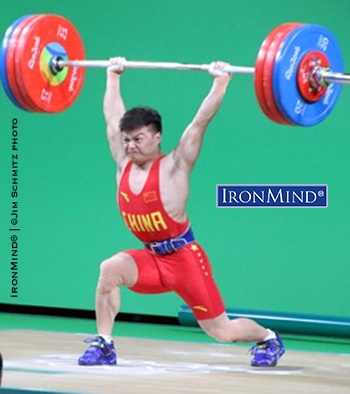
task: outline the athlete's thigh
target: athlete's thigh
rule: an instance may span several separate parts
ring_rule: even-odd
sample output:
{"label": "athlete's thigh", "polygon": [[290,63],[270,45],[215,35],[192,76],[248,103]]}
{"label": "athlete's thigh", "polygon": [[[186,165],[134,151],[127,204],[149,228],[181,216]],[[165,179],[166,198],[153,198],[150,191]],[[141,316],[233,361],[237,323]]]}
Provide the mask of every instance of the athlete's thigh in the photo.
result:
{"label": "athlete's thigh", "polygon": [[164,285],[161,279],[157,265],[156,256],[150,251],[146,249],[141,250],[128,250],[123,252],[131,256],[135,262],[137,267],[138,273],[137,282],[129,289],[137,293],[150,294],[154,294],[168,292],[172,290]]}
{"label": "athlete's thigh", "polygon": [[225,309],[221,295],[213,277],[211,265],[209,260],[204,250],[196,242],[180,250],[181,254],[178,256],[180,261],[177,265],[178,272],[176,281],[173,286],[174,291],[181,297],[192,310],[197,320],[202,320],[214,318],[222,314]]}

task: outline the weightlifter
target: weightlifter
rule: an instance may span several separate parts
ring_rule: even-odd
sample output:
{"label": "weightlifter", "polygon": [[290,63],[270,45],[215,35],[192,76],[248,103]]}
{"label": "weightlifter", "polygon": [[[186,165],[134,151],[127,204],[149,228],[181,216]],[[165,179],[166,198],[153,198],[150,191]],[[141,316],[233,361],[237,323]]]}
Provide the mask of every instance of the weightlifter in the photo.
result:
{"label": "weightlifter", "polygon": [[107,81],[104,102],[104,112],[110,149],[117,166],[118,200],[119,209],[127,227],[143,244],[144,248],[137,250],[125,250],[102,262],[96,293],[97,337],[84,340],[91,345],[78,360],[79,365],[116,365],[117,360],[112,334],[115,318],[120,308],[120,286],[125,286],[136,293],[151,294],[175,291],[192,310],[201,328],[209,335],[219,341],[228,342],[258,342],[251,349],[251,366],[275,366],[285,350],[281,339],[278,334],[261,326],[249,319],[239,318],[232,320],[228,318],[220,293],[214,280],[210,262],[205,252],[195,238],[186,211],[186,204],[189,193],[189,176],[198,157],[207,127],[219,109],[232,75],[223,71],[227,64],[222,62],[212,63],[209,73],[214,77],[211,89],[192,120],[183,133],[175,149],[166,154],[161,153],[162,125],[161,117],[156,110],[145,107],[137,107],[126,111],[120,89],[120,78],[124,70],[122,58],[114,58],[112,66],[107,69]]}

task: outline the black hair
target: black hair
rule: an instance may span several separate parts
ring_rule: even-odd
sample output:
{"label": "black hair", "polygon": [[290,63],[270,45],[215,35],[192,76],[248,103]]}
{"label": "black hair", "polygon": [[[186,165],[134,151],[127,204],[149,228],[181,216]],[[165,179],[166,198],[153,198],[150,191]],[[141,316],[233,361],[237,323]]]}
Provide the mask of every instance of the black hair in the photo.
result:
{"label": "black hair", "polygon": [[134,130],[146,126],[151,126],[154,133],[158,132],[162,133],[162,122],[161,115],[154,109],[147,107],[135,107],[127,111],[126,111],[120,120],[119,125],[120,130],[123,132],[133,131]]}

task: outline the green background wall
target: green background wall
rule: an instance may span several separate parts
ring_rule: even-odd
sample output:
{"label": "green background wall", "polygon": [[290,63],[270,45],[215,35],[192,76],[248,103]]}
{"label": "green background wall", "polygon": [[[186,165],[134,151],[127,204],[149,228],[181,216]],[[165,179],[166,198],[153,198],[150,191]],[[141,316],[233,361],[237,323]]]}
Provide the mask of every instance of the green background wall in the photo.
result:
{"label": "green background wall", "polygon": [[[196,236],[208,252],[227,307],[345,316],[350,316],[349,291],[350,265],[349,207],[350,88],[345,87],[333,113],[320,125],[310,128],[280,126],[269,121],[261,112],[255,99],[252,76],[237,75],[233,79],[221,109],[209,128],[200,158],[192,175],[192,186],[188,210]],[[94,310],[94,293],[101,261],[120,250],[141,246],[128,232],[118,213],[115,200],[115,165],[109,154],[102,111],[102,101],[105,85],[105,70],[88,68],[84,88],[76,103],[65,112],[54,115],[32,114],[17,110],[0,91],[0,303],[85,309]],[[0,18],[0,28],[2,32],[20,16],[33,13],[58,13],[70,19],[83,37],[88,59],[103,59],[120,54],[131,60],[170,61],[205,63],[220,59],[239,65],[253,66],[261,42],[276,25],[289,21],[322,24],[333,32],[342,47],[345,64],[349,70],[350,54],[349,37],[350,3],[346,0],[327,1],[311,0],[296,2],[277,0],[222,0],[66,1],[21,1],[2,3]],[[128,70],[121,80],[127,107],[144,104],[158,108],[164,119],[164,152],[172,149],[211,86],[212,78],[205,73],[143,70]],[[325,209],[215,209],[215,187],[216,183],[271,184],[329,184],[329,207]],[[11,299],[11,246],[9,229],[11,216],[11,124],[14,117],[18,119],[19,137],[19,297]],[[176,316],[181,300],[175,295],[141,296],[124,290],[122,312]]]}

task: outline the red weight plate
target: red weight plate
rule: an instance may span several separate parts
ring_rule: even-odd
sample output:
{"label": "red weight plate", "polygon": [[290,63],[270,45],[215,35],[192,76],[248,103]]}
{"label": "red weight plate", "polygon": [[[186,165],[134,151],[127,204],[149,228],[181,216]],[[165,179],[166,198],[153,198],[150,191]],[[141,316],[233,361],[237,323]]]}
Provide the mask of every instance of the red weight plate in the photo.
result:
{"label": "red weight plate", "polygon": [[265,61],[268,51],[268,49],[273,41],[281,26],[278,26],[270,32],[261,45],[258,54],[255,64],[254,79],[254,83],[256,96],[260,107],[266,116],[271,117],[271,113],[269,108],[267,105],[265,98],[263,84],[264,67]]}
{"label": "red weight plate", "polygon": [[17,39],[17,45],[14,54],[14,58],[15,68],[14,66],[15,74],[15,78],[17,82],[17,85],[23,98],[26,102],[32,109],[35,112],[46,112],[33,101],[27,91],[27,87],[24,85],[20,73],[23,71],[19,69],[21,62],[26,60],[22,58],[21,47],[21,42],[26,39],[26,36],[29,30],[38,23],[42,19],[46,18],[46,14],[37,14],[36,17],[31,20],[29,20],[27,24],[22,28]]}
{"label": "red weight plate", "polygon": [[273,85],[272,80],[274,65],[275,60],[281,45],[286,36],[295,29],[301,25],[300,23],[286,23],[288,24],[283,24],[275,36],[273,41],[272,41],[267,53],[264,66],[263,81],[263,86],[265,98],[266,103],[270,111],[271,116],[269,118],[273,121],[277,123],[289,125],[291,124],[282,114],[276,104],[273,91]]}
{"label": "red weight plate", "polygon": [[38,18],[40,15],[32,15],[25,19],[17,26],[13,32],[8,44],[6,59],[6,72],[10,88],[13,94],[22,107],[23,107],[29,111],[36,112],[38,111],[38,108],[26,99],[23,94],[23,90],[20,86],[16,77],[16,68],[15,57],[16,49],[18,45],[18,39],[23,29],[32,21]]}
{"label": "red weight plate", "polygon": [[25,96],[37,106],[41,111],[50,113],[63,111],[73,104],[80,92],[84,82],[85,70],[83,67],[66,67],[55,75],[52,72],[50,68],[50,62],[54,57],[58,56],[64,59],[75,60],[81,60],[85,58],[85,54],[83,44],[79,34],[73,25],[66,19],[58,15],[45,15],[28,26],[22,32],[18,44],[16,55],[16,76],[21,85],[24,87]]}
{"label": "red weight plate", "polygon": [[300,61],[297,73],[297,82],[299,91],[302,97],[309,102],[315,102],[319,100],[327,91],[327,87],[319,86],[312,86],[312,83],[310,82],[311,74],[315,67],[328,68],[330,65],[329,59],[327,57],[323,52],[317,51],[310,51]]}

